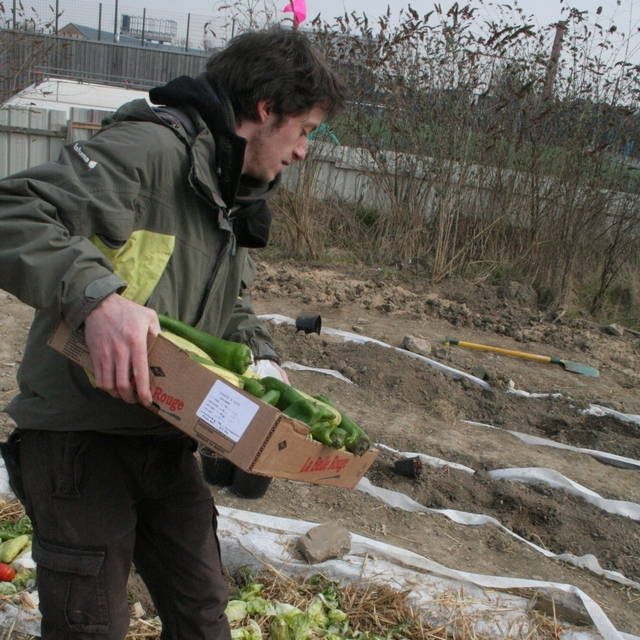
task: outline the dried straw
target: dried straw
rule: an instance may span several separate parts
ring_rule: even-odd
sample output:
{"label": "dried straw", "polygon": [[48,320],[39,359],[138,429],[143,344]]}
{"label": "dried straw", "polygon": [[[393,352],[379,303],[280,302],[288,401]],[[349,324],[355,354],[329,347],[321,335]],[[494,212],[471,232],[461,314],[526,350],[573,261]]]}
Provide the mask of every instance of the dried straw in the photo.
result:
{"label": "dried straw", "polygon": [[25,515],[24,509],[21,503],[16,499],[9,501],[0,501],[0,521],[10,522],[12,523],[17,521]]}
{"label": "dried straw", "polygon": [[[340,608],[348,615],[351,630],[363,632],[388,638],[414,640],[488,640],[490,636],[477,633],[477,623],[483,618],[490,621],[501,608],[499,604],[490,611],[469,612],[470,599],[465,597],[463,591],[448,590],[439,595],[434,604],[440,608],[448,622],[438,627],[427,624],[422,616],[408,602],[409,591],[398,591],[380,583],[364,582],[358,584],[340,585]],[[262,595],[267,599],[289,603],[304,610],[311,599],[332,581],[326,578],[318,584],[314,581],[289,578],[267,564],[264,570],[253,579],[264,585]],[[518,632],[512,638],[527,638],[531,640],[560,640],[562,628],[556,619],[534,611],[529,618],[526,636]],[[268,639],[268,618],[263,629]]]}
{"label": "dried straw", "polygon": [[[372,582],[362,582],[358,584],[341,585],[338,589],[341,609],[348,615],[351,630],[396,640],[489,640],[490,636],[477,633],[478,622],[485,620],[489,621],[501,610],[508,611],[507,607],[494,606],[491,610],[468,612],[473,601],[461,590],[446,590],[431,601],[446,622],[438,626],[428,625],[420,614],[408,602],[409,591],[397,591],[383,584]],[[269,565],[265,565],[265,569],[250,579],[263,584],[262,596],[272,601],[285,602],[305,610],[313,597],[332,584],[330,578],[310,579],[291,578]],[[563,628],[556,618],[554,610],[551,617],[534,610],[530,614],[526,632],[514,629],[508,637],[526,640],[560,640]],[[159,640],[161,633],[161,622],[157,619],[132,618],[126,640]],[[262,627],[264,638],[269,638],[269,616],[257,621]],[[8,631],[0,640],[16,640],[29,637]],[[322,636],[312,636],[309,640],[320,640]]]}
{"label": "dried straw", "polygon": [[141,618],[131,620],[128,632],[124,640],[156,640],[160,638],[161,632],[161,624],[157,618],[154,618],[150,620]]}

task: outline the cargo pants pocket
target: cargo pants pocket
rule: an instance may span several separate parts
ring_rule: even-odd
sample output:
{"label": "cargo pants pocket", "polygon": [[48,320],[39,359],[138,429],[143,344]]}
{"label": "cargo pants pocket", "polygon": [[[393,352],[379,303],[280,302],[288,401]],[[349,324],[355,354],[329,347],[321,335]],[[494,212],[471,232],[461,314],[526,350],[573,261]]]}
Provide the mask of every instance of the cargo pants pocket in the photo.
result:
{"label": "cargo pants pocket", "polygon": [[63,447],[57,447],[53,452],[54,457],[59,455],[57,472],[54,480],[53,497],[64,498],[78,498],[81,494],[80,490],[84,465],[82,453],[86,450],[88,440],[91,436],[84,432],[68,432],[63,435]]}
{"label": "cargo pants pocket", "polygon": [[33,539],[32,555],[37,565],[37,584],[40,595],[40,607],[43,617],[43,629],[91,634],[106,634],[110,625],[108,605],[103,568],[105,557],[105,551],[75,549],[40,542]]}

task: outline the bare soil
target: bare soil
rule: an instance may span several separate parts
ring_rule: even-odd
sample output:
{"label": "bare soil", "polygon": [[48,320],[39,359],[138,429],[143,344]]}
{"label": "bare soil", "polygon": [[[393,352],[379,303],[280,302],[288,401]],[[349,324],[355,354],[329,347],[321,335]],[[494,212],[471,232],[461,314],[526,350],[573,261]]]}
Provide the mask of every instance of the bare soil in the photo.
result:
{"label": "bare soil", "polygon": [[[373,484],[398,491],[431,508],[448,508],[490,515],[524,538],[557,553],[593,554],[603,566],[640,582],[640,531],[636,521],[607,513],[566,492],[539,485],[491,479],[487,471],[504,468],[541,467],[553,469],[608,498],[640,502],[639,471],[611,467],[586,454],[524,444],[505,429],[532,434],[566,443],[640,459],[640,426],[610,418],[584,415],[580,411],[593,402],[627,413],[640,414],[640,339],[630,331],[614,337],[588,319],[546,314],[535,307],[535,295],[526,285],[511,283],[501,286],[453,280],[433,287],[412,273],[350,267],[312,267],[262,260],[253,294],[256,312],[289,315],[320,313],[324,326],[353,331],[400,347],[406,334],[420,337],[432,344],[432,358],[486,379],[492,387],[487,391],[465,381],[457,381],[401,353],[375,345],[347,344],[323,333],[306,335],[287,325],[270,326],[282,359],[310,366],[336,369],[353,381],[352,385],[318,373],[289,371],[292,383],[311,393],[325,393],[366,428],[374,440],[400,450],[420,452],[473,468],[473,475],[448,467],[438,469],[425,466],[419,480],[396,475],[391,454],[382,453],[367,476]],[[226,489],[211,488],[218,504],[318,522],[337,521],[352,531],[416,551],[444,565],[470,572],[541,579],[577,585],[598,602],[620,630],[640,635],[640,593],[560,561],[548,559],[494,526],[459,526],[439,513],[413,514],[389,507],[361,492],[276,480],[261,500],[243,500]],[[0,292],[0,403],[15,394],[15,374],[32,312],[13,297]],[[559,365],[545,365],[441,345],[446,336],[559,357],[598,367],[601,377],[589,378],[567,372]],[[562,394],[562,398],[522,398],[506,392],[510,380],[518,389]],[[504,428],[493,430],[468,424],[468,419]],[[0,413],[0,426],[7,432],[11,420]]]}

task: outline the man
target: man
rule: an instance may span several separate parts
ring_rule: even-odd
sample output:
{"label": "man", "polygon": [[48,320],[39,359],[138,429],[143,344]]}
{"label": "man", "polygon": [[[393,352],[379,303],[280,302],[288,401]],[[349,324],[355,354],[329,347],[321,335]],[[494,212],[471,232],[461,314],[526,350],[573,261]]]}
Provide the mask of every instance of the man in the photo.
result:
{"label": "man", "polygon": [[[152,403],[146,356],[147,336],[159,333],[158,311],[220,336],[249,343],[257,358],[275,356],[266,330],[257,323],[243,295],[251,281],[247,249],[266,245],[271,215],[265,201],[283,167],[305,158],[307,137],[343,100],[340,83],[298,31],[275,30],[241,35],[208,61],[206,73],[194,79],[183,76],[149,92],[155,108],[142,99],[123,106],[91,140],[66,147],[59,160],[0,181],[0,286],[37,309],[19,372],[19,393],[7,409],[18,425],[3,449],[13,486],[33,521],[43,638],[123,638],[129,625],[126,585],[132,560],[149,588],[163,624],[163,638],[226,639],[230,634],[224,613],[227,595],[221,569],[212,500],[193,457],[193,442],[145,408]],[[46,346],[46,340],[60,319],[84,330],[93,365],[94,379]]]}

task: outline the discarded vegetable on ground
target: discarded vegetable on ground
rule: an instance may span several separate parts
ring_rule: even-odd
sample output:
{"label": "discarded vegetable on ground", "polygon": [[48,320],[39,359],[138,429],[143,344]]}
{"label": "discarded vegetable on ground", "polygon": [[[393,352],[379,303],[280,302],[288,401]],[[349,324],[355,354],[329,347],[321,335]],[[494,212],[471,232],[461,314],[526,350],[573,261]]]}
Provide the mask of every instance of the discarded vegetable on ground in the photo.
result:
{"label": "discarded vegetable on ground", "polygon": [[16,572],[14,568],[6,563],[0,562],[0,581],[4,582],[8,582],[13,580],[16,576]]}
{"label": "discarded vegetable on ground", "polygon": [[31,546],[32,534],[32,524],[18,500],[4,502],[0,507],[0,537],[3,541],[0,545],[0,596],[7,597],[13,596],[19,592],[34,586],[36,571],[32,568],[24,568],[21,559]]}
{"label": "discarded vegetable on ground", "polygon": [[407,595],[380,584],[341,585],[319,574],[313,575],[307,579],[289,578],[278,572],[266,570],[254,576],[247,572],[241,573],[237,580],[242,584],[228,604],[226,612],[232,628],[232,639],[237,640],[399,640],[407,639],[422,640],[434,638],[428,627],[419,617],[419,613],[406,604]]}
{"label": "discarded vegetable on ground", "polygon": [[31,537],[27,534],[23,534],[14,538],[7,540],[0,545],[0,563],[12,563],[16,558],[31,542]]}

